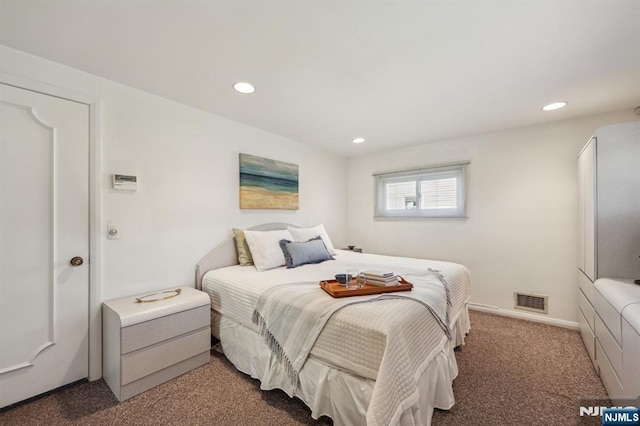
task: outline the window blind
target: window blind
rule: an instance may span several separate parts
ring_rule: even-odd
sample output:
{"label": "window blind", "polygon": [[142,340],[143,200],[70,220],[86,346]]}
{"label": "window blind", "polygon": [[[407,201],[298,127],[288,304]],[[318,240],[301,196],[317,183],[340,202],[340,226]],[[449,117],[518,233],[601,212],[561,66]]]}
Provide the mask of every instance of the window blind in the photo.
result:
{"label": "window blind", "polygon": [[465,188],[466,167],[468,163],[424,168],[387,173],[375,174],[376,204],[375,215],[379,217],[466,217]]}

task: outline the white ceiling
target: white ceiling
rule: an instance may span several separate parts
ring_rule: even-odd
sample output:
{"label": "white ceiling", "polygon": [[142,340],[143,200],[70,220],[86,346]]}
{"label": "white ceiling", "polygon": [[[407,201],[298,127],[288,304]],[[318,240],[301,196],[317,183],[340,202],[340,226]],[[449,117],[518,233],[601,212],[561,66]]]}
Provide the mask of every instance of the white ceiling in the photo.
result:
{"label": "white ceiling", "polygon": [[[262,129],[347,156],[497,130],[633,108],[640,105],[640,0],[443,0],[403,1],[399,0],[277,1],[251,0],[0,0],[0,43],[42,57]],[[254,83],[258,90],[252,95],[240,95],[232,90],[232,83],[244,80]],[[568,107],[554,112],[542,112],[541,106],[555,100],[568,100]],[[360,135],[368,141],[357,146],[349,141]]]}

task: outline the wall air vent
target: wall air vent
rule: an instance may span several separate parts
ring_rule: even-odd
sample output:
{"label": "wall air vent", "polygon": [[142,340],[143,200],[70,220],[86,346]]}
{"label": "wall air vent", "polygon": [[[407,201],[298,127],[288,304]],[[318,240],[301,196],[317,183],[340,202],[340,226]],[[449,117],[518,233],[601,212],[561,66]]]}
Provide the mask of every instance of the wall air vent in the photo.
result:
{"label": "wall air vent", "polygon": [[526,310],[541,313],[548,314],[548,296],[535,294],[518,292],[514,292],[514,308],[519,309]]}

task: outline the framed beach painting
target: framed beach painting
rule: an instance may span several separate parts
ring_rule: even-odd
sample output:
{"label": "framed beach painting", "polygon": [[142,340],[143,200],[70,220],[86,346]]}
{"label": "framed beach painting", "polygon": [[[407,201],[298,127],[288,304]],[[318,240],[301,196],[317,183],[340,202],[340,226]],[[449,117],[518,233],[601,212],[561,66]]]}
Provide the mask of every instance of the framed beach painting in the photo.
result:
{"label": "framed beach painting", "polygon": [[239,157],[240,173],[240,209],[268,209],[299,210],[298,178],[299,179],[298,165],[240,153]]}

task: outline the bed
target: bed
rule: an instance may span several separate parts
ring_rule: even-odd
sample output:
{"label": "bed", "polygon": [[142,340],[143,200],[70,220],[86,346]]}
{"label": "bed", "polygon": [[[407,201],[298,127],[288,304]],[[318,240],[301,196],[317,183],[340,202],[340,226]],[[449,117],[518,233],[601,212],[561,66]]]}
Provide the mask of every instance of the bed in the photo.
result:
{"label": "bed", "polygon": [[[470,295],[470,273],[464,266],[454,263],[360,253],[344,250],[334,250],[333,260],[292,268],[278,267],[259,272],[255,267],[238,265],[238,255],[235,240],[231,238],[214,249],[198,263],[196,273],[197,287],[208,293],[212,301],[211,324],[212,334],[220,340],[219,347],[238,370],[260,380],[262,390],[281,389],[291,397],[297,396],[310,408],[312,417],[328,416],[338,425],[375,424],[429,425],[434,408],[449,410],[455,403],[452,383],[458,372],[453,348],[464,344],[464,337],[470,328],[467,305]],[[292,381],[290,369],[267,342],[255,320],[255,306],[264,294],[278,287],[304,287],[311,291],[317,291],[317,298],[330,298],[317,286],[320,280],[329,278],[350,268],[362,270],[391,269],[417,286],[423,281],[444,280],[448,289],[447,327],[445,331],[433,313],[429,315],[421,304],[402,298],[391,298],[372,302],[350,304],[334,312],[322,327],[304,362]],[[292,225],[277,223],[251,228],[257,231],[280,230]]]}

